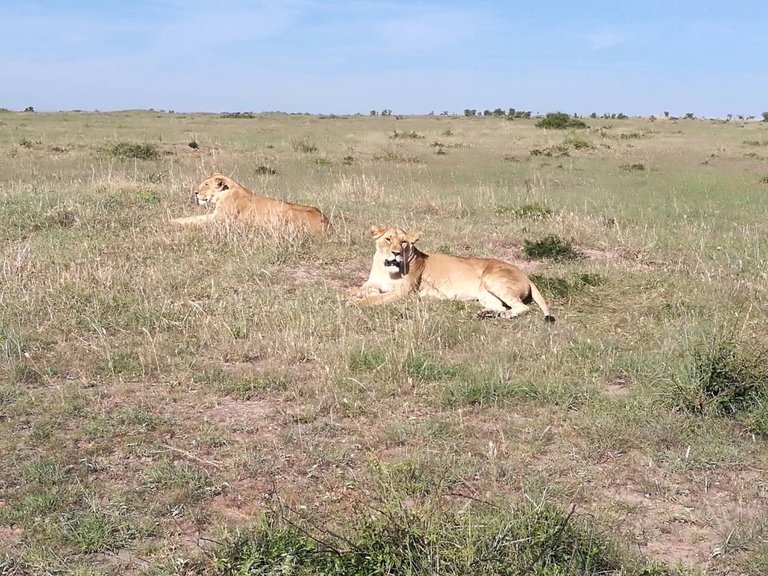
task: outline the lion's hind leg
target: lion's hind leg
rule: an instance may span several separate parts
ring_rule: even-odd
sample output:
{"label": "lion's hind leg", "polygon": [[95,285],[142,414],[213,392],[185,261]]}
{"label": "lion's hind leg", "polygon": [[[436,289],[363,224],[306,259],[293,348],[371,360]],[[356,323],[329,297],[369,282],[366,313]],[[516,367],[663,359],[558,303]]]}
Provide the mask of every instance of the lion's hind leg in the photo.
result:
{"label": "lion's hind leg", "polygon": [[513,318],[529,312],[529,308],[522,300],[517,280],[509,271],[503,267],[499,269],[488,270],[482,279],[480,292],[478,299],[484,307],[483,317]]}
{"label": "lion's hind leg", "polygon": [[489,318],[512,318],[528,312],[529,307],[518,299],[513,299],[503,300],[495,294],[487,289],[483,289],[478,296],[478,300],[483,307],[482,311],[478,313],[477,317],[482,319]]}

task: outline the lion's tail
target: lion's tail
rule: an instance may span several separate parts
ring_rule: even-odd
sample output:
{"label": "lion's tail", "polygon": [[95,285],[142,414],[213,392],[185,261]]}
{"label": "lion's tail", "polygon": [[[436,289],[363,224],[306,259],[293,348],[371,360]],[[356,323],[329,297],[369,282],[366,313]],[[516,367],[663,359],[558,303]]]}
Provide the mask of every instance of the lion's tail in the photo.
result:
{"label": "lion's tail", "polygon": [[540,308],[544,314],[546,322],[555,322],[555,317],[551,314],[548,306],[544,298],[534,283],[529,281],[530,285],[531,296],[536,303]]}

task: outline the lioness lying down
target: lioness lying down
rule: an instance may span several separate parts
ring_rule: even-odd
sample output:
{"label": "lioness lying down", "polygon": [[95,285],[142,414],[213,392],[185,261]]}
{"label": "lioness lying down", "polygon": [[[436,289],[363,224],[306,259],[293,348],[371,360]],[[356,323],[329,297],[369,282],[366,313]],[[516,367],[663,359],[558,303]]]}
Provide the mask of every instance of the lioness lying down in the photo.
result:
{"label": "lioness lying down", "polygon": [[195,194],[196,203],[202,206],[210,205],[215,207],[211,214],[172,219],[171,223],[175,225],[195,225],[210,222],[222,222],[227,220],[250,223],[262,226],[286,227],[315,233],[327,231],[330,226],[328,219],[321,211],[314,207],[291,203],[272,198],[259,196],[230,178],[220,173],[215,173],[200,184]]}
{"label": "lioness lying down", "polygon": [[417,232],[407,233],[399,228],[372,226],[371,231],[376,247],[369,278],[361,287],[354,290],[348,295],[348,302],[366,305],[376,305],[399,300],[415,290],[422,296],[433,296],[438,298],[465,301],[478,300],[485,308],[478,316],[510,318],[523,314],[529,310],[527,304],[532,300],[541,308],[548,323],[555,320],[539,290],[518,267],[501,260],[453,256],[420,252],[414,245],[421,235]]}

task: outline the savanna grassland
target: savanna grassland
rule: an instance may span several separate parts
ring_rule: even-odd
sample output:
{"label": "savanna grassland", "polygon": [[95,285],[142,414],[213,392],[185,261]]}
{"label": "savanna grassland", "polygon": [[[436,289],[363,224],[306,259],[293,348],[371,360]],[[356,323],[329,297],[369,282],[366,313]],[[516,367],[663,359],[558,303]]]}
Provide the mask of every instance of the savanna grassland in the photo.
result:
{"label": "savanna grassland", "polygon": [[[768,564],[768,123],[661,119],[587,120],[587,129],[545,131],[532,120],[450,117],[328,117],[270,114],[247,117],[135,111],[114,113],[1,113],[0,131],[0,574],[726,574],[765,575]],[[478,320],[478,304],[414,299],[368,310],[344,304],[343,293],[365,281],[374,250],[368,233],[372,223],[422,231],[421,250],[507,259],[529,273],[550,303],[558,322],[547,324],[538,308],[515,320]],[[228,174],[257,193],[316,206],[332,218],[335,234],[320,238],[233,226],[173,229],[168,220],[206,211],[192,202],[191,188],[214,170]]]}

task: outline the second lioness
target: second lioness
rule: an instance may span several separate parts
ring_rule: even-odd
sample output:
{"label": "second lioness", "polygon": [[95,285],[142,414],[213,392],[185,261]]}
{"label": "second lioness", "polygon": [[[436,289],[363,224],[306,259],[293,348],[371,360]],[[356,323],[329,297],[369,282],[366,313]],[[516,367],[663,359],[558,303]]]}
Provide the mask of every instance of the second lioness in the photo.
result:
{"label": "second lioness", "polygon": [[214,222],[235,221],[254,225],[302,230],[314,233],[327,231],[330,227],[328,218],[317,208],[257,195],[232,179],[220,173],[214,173],[200,184],[195,193],[195,202],[202,206],[209,205],[215,207],[212,213],[203,215],[173,219],[171,223],[177,225],[194,225]]}
{"label": "second lioness", "polygon": [[528,303],[532,300],[542,309],[546,321],[551,322],[555,320],[539,290],[519,268],[502,260],[454,256],[421,252],[414,245],[421,235],[417,232],[407,233],[402,229],[390,227],[372,226],[371,233],[377,246],[368,280],[349,294],[348,302],[366,305],[376,305],[398,300],[413,292],[438,298],[465,301],[477,300],[485,307],[481,315],[505,318],[511,318],[529,311]]}

